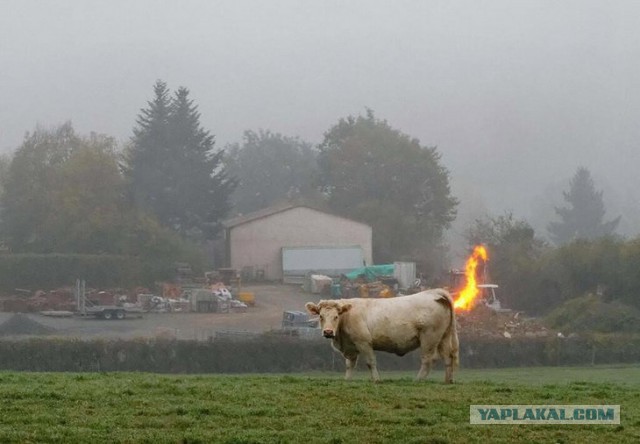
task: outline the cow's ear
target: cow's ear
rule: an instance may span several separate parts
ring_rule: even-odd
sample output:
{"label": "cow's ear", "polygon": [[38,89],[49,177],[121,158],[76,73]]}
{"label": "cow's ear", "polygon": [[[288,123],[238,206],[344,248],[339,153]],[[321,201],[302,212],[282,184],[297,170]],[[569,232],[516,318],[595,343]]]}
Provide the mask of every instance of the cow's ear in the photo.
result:
{"label": "cow's ear", "polygon": [[352,308],[352,304],[348,303],[346,303],[339,306],[339,314],[342,314],[348,311]]}
{"label": "cow's ear", "polygon": [[305,304],[305,307],[310,314],[318,315],[320,311],[318,306],[315,304],[311,302],[309,302]]}

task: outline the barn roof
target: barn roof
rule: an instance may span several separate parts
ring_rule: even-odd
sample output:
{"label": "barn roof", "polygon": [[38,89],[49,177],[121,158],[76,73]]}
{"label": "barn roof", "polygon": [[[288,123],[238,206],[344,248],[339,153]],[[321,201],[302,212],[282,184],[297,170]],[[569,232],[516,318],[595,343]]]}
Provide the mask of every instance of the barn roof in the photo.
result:
{"label": "barn roof", "polygon": [[250,222],[267,217],[296,208],[306,208],[354,222],[370,227],[368,224],[357,221],[333,214],[332,213],[315,208],[309,205],[299,205],[287,203],[284,203],[259,210],[229,219],[224,222],[224,226],[227,228],[231,228]]}

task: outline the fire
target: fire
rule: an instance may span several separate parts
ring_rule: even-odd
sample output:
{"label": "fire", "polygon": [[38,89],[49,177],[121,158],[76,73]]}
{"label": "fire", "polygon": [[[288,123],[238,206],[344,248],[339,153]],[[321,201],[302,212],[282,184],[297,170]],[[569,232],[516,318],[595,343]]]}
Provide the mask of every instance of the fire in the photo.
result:
{"label": "fire", "polygon": [[473,252],[465,264],[465,272],[466,284],[464,289],[460,291],[459,295],[454,304],[454,308],[466,311],[471,310],[475,304],[475,300],[480,293],[480,291],[477,287],[476,274],[476,269],[481,259],[485,263],[489,257],[486,250],[483,245],[479,245],[474,248]]}

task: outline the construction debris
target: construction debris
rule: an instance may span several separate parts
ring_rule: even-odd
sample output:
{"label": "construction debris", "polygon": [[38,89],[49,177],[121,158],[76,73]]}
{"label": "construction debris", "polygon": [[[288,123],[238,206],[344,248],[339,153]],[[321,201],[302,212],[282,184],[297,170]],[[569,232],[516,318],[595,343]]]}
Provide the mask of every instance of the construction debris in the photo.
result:
{"label": "construction debris", "polygon": [[385,298],[394,297],[398,294],[397,289],[397,281],[392,277],[387,278],[383,277],[381,279],[368,282],[362,277],[352,281],[347,279],[343,279],[338,283],[331,287],[331,293],[332,297],[347,298],[352,298],[356,297],[365,298]]}
{"label": "construction debris", "polygon": [[[112,289],[86,289],[85,298],[88,306],[114,306],[128,308],[137,308],[142,311],[160,313],[200,311],[221,312],[246,312],[249,306],[255,306],[255,293],[245,292],[238,295],[238,300],[234,299],[230,287],[220,282],[216,283],[199,287],[185,287],[179,284],[173,285],[161,284],[163,297],[145,287],[137,287],[129,291],[120,288]],[[63,317],[78,312],[77,297],[72,287],[63,287],[47,291],[39,290],[33,292],[22,289],[16,289],[14,295],[6,296],[0,296],[0,311],[16,313],[40,313],[46,316]],[[215,305],[214,309],[210,307],[199,307],[193,302],[199,298],[191,295],[196,292],[204,292],[209,295],[210,303]]]}
{"label": "construction debris", "polygon": [[457,313],[457,319],[459,335],[467,337],[505,338],[532,337],[548,337],[551,333],[548,328],[535,319],[524,317],[520,312],[506,311],[496,311],[483,304],[479,304],[470,311],[462,311]]}

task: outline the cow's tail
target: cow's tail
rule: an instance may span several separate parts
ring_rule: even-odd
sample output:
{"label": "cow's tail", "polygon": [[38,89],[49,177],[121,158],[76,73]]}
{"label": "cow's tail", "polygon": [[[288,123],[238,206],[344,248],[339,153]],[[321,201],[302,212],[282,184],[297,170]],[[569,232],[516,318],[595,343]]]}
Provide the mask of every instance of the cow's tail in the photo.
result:
{"label": "cow's tail", "polygon": [[454,302],[449,293],[449,292],[443,289],[439,289],[437,290],[441,297],[438,301],[444,303],[448,308],[450,315],[450,321],[441,341],[440,353],[444,359],[444,354],[448,353],[452,360],[452,364],[455,369],[459,366],[459,344],[456,319],[455,315]]}

